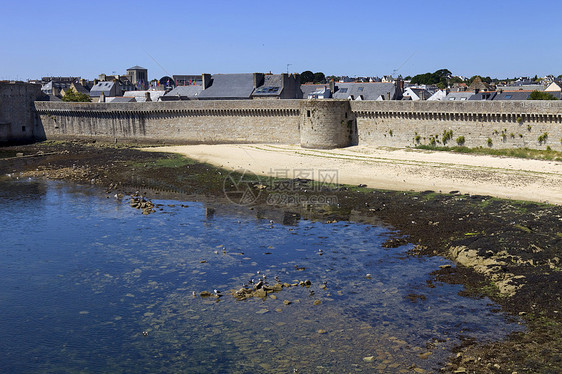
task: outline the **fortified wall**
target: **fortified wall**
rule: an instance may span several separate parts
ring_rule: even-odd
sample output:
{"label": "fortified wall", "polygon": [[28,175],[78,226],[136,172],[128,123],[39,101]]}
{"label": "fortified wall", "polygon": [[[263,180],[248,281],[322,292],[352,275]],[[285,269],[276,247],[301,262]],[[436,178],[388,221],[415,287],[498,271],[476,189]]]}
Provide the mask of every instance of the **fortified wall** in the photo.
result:
{"label": "fortified wall", "polygon": [[37,126],[38,124],[34,107],[34,101],[39,99],[43,96],[40,85],[32,84],[21,82],[0,82],[0,143],[23,142],[44,138],[44,134],[41,126]]}
{"label": "fortified wall", "polygon": [[390,101],[384,102],[352,101],[351,108],[356,117],[358,144],[399,147],[414,146],[421,144],[442,145],[464,145],[468,147],[517,148],[525,147],[539,149],[545,149],[548,145],[551,149],[562,151],[562,101],[464,101],[460,102],[432,101]]}
{"label": "fortified wall", "polygon": [[440,102],[319,100],[242,100],[194,101],[131,103],[67,103],[35,102],[35,108],[47,138],[93,137],[114,140],[155,141],[171,143],[271,143],[298,144],[311,148],[335,148],[353,145],[404,147],[421,144],[444,145],[465,145],[469,147],[513,148],[522,147],[562,150],[562,101],[488,101]]}
{"label": "fortified wall", "polygon": [[349,102],[345,100],[326,103],[316,101],[294,100],[233,100],[199,101],[188,101],[132,103],[64,103],[36,102],[35,107],[48,138],[94,137],[114,140],[159,141],[174,143],[266,143],[301,144],[306,147],[321,148],[343,147],[349,145],[349,128],[342,125],[342,121],[351,114]]}

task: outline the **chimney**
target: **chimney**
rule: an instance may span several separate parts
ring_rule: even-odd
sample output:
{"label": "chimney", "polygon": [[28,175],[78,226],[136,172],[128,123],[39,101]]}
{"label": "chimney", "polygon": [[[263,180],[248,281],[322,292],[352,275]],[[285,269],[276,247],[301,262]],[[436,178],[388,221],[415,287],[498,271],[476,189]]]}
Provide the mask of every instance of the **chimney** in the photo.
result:
{"label": "chimney", "polygon": [[152,101],[151,99],[150,92],[145,92],[145,100],[146,102],[150,102]]}
{"label": "chimney", "polygon": [[211,80],[212,82],[211,75],[209,74],[202,74],[202,81],[203,89],[206,89],[211,86]]}
{"label": "chimney", "polygon": [[390,92],[387,92],[387,100],[391,100],[391,96]]}
{"label": "chimney", "polygon": [[105,94],[102,92],[100,95],[99,102],[101,103],[105,103],[106,99],[105,101]]}
{"label": "chimney", "polygon": [[256,88],[264,84],[264,74],[262,73],[253,73],[253,88]]}
{"label": "chimney", "polygon": [[329,83],[330,92],[334,93],[335,91],[335,80],[333,79],[331,79]]}

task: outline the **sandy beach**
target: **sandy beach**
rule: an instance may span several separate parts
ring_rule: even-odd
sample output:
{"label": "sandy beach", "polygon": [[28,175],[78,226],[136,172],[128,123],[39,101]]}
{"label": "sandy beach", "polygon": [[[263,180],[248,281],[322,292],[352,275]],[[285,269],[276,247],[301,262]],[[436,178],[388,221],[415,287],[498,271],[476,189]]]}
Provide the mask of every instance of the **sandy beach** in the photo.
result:
{"label": "sandy beach", "polygon": [[342,149],[326,150],[305,149],[295,145],[263,144],[222,144],[220,145],[195,145],[158,147],[145,149],[151,151],[177,153],[201,161],[230,170],[247,169],[260,176],[305,177],[303,171],[308,170],[313,179],[317,179],[321,170],[337,170],[337,183],[354,185],[364,184],[371,188],[410,191],[434,190],[443,192],[458,191],[462,193],[486,195],[503,198],[562,204],[562,162],[477,155],[471,155],[408,149],[392,149],[357,146]]}

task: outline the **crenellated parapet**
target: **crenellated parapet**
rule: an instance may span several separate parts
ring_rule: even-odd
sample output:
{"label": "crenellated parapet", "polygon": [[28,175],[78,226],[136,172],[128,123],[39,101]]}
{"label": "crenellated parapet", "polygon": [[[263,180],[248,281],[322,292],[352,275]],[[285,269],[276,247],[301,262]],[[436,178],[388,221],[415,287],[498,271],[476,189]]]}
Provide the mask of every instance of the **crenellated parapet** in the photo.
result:
{"label": "crenellated parapet", "polygon": [[247,142],[299,144],[311,148],[336,148],[355,144],[378,146],[407,147],[423,144],[436,145],[458,145],[506,148],[520,147],[562,149],[562,101],[476,101],[454,102],[367,101],[329,100],[238,100],[153,102],[141,103],[69,103],[35,102],[35,109],[48,137],[100,137],[185,143],[224,143]]}
{"label": "crenellated parapet", "polygon": [[35,108],[43,123],[48,136],[55,137],[91,136],[111,138],[184,143],[273,142],[288,142],[298,143],[298,130],[300,114],[300,100],[252,101],[248,100],[230,101],[193,101],[130,103],[64,103],[36,102]]}
{"label": "crenellated parapet", "polygon": [[357,101],[350,104],[357,119],[358,143],[366,145],[395,146],[403,147],[421,145],[446,146],[461,145],[471,147],[516,148],[523,147],[545,149],[562,150],[562,101],[495,101],[427,102],[396,101],[382,102]]}

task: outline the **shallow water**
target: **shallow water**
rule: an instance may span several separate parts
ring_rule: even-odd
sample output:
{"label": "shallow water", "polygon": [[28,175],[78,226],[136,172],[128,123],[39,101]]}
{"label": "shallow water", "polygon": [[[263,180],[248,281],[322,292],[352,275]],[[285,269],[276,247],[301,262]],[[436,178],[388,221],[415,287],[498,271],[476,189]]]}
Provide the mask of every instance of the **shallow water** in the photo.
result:
{"label": "shallow water", "polygon": [[[413,367],[433,371],[446,361],[451,347],[460,342],[459,336],[488,340],[499,339],[522,326],[491,310],[498,308],[487,299],[472,299],[458,296],[461,286],[434,282],[435,288],[428,288],[429,273],[448,261],[441,258],[414,258],[404,255],[411,245],[388,250],[380,245],[394,233],[388,228],[348,222],[327,224],[285,215],[285,225],[248,209],[231,212],[231,207],[209,207],[197,202],[153,201],[162,205],[155,214],[143,215],[123,201],[105,195],[92,188],[52,182],[22,181],[0,184],[0,226],[2,230],[0,249],[0,368],[6,373],[100,373],[104,372],[197,373],[285,373],[297,371],[301,373],[411,372]],[[272,284],[275,277],[288,284],[310,279],[311,287],[288,287],[265,298],[237,301],[229,292],[265,275]],[[220,291],[221,297],[199,297],[201,291]]]}

